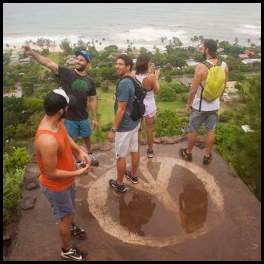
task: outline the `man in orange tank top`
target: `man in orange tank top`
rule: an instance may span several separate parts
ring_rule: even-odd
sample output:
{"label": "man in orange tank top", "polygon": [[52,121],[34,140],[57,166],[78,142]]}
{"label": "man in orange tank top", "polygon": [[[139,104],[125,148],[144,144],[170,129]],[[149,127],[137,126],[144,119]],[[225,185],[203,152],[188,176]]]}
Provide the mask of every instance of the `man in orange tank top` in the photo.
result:
{"label": "man in orange tank top", "polygon": [[[40,169],[40,175],[39,179],[42,192],[47,198],[51,205],[55,219],[58,220],[59,231],[62,241],[61,257],[65,259],[78,260],[84,260],[88,254],[76,248],[72,247],[71,242],[71,235],[76,236],[81,239],[85,238],[85,231],[75,225],[73,221],[74,207],[74,196],[75,192],[74,185],[74,180],[76,176],[80,176],[88,172],[90,165],[90,161],[89,157],[71,138],[67,133],[63,123],[63,119],[70,103],[70,99],[62,89],[55,89],[46,96],[44,103],[45,115],[41,121],[37,130],[35,140],[35,148]],[[82,168],[76,169],[74,156],[76,160],[81,160],[84,164]]]}

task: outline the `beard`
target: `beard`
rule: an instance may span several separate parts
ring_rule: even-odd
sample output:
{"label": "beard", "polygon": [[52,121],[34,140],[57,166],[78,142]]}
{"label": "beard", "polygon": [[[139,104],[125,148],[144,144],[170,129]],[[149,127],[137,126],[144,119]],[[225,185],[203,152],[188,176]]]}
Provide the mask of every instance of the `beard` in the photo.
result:
{"label": "beard", "polygon": [[77,65],[76,64],[75,69],[81,72],[85,71],[86,67],[87,66]]}

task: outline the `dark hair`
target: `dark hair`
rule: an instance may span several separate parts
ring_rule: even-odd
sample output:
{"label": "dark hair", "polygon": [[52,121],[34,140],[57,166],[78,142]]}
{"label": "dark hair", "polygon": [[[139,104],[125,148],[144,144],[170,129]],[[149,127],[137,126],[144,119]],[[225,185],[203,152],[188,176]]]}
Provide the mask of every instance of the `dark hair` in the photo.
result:
{"label": "dark hair", "polygon": [[150,61],[150,57],[146,54],[140,54],[137,59],[135,67],[136,73],[137,74],[142,74],[147,72],[148,70],[148,66],[150,65],[148,65]]}
{"label": "dark hair", "polygon": [[63,109],[68,105],[66,99],[62,96],[58,94],[51,92],[45,97],[44,102],[44,109],[46,114],[50,116],[52,116],[56,114],[60,109]]}
{"label": "dark hair", "polygon": [[130,66],[130,71],[131,71],[133,66],[133,62],[131,58],[127,55],[126,54],[122,54],[118,56],[117,59],[122,59],[125,63],[126,66]]}
{"label": "dark hair", "polygon": [[208,47],[208,51],[209,55],[213,58],[216,58],[217,56],[217,42],[215,40],[211,39],[205,39],[204,42],[204,46],[206,50]]}

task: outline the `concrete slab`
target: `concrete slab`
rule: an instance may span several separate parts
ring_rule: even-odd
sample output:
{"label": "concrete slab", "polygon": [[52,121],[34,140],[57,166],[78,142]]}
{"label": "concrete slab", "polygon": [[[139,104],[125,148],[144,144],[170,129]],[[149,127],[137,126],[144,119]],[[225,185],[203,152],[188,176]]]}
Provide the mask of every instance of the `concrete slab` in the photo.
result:
{"label": "concrete slab", "polygon": [[[148,160],[146,156],[146,146],[141,146],[142,156],[139,171],[140,182],[136,184],[124,181],[130,187],[127,193],[120,195],[115,194],[109,187],[108,180],[115,177],[116,173],[113,149],[97,154],[101,167],[94,168],[93,172],[76,180],[77,191],[76,202],[76,219],[79,224],[86,229],[88,237],[85,241],[74,241],[75,245],[89,252],[88,260],[260,260],[260,252],[261,248],[260,235],[261,226],[260,222],[261,212],[260,203],[228,165],[217,153],[213,153],[213,162],[207,166],[202,165],[202,150],[194,148],[192,163],[180,160],[178,153],[180,147],[185,146],[185,142],[177,144],[163,145],[155,145],[155,158]],[[12,246],[8,260],[60,260],[60,240],[50,206],[38,189],[32,191],[38,196],[34,209],[22,212],[22,216],[18,227],[18,235]],[[127,158],[128,168],[130,162]]]}

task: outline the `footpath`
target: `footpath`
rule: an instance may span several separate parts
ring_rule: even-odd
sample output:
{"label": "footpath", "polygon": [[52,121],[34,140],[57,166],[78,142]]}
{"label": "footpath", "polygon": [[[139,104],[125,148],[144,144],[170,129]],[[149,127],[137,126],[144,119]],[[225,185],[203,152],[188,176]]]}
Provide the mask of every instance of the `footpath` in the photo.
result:
{"label": "footpath", "polygon": [[[88,251],[88,260],[239,260],[261,260],[261,204],[242,181],[219,155],[213,151],[213,161],[207,167],[202,164],[202,150],[195,146],[192,162],[183,161],[179,156],[179,149],[187,144],[184,142],[173,143],[178,140],[168,139],[155,144],[155,157],[151,159],[146,159],[146,146],[141,146],[141,161],[139,171],[140,182],[136,184],[125,181],[129,188],[127,193],[120,195],[113,193],[108,184],[109,179],[116,176],[113,144],[101,144],[93,147],[101,165],[91,172],[76,179],[76,222],[87,231],[87,239],[83,241],[74,240],[74,244],[83,250]],[[38,188],[38,166],[34,160],[27,166],[21,204],[21,217],[18,223],[16,236],[12,241],[7,260],[48,261],[59,261],[61,244],[56,222],[53,218],[50,206]],[[128,167],[130,162],[128,158]]]}

